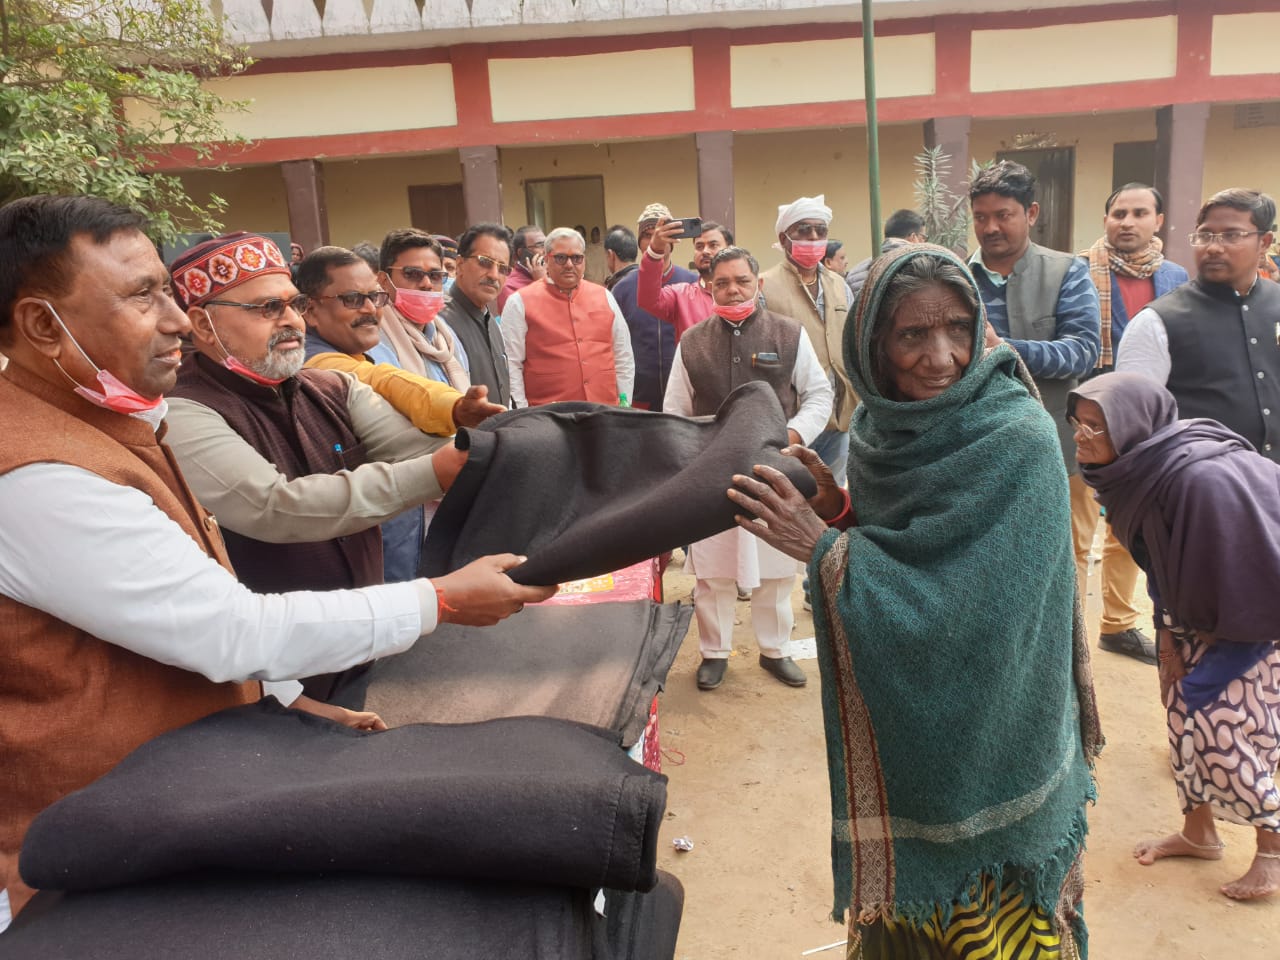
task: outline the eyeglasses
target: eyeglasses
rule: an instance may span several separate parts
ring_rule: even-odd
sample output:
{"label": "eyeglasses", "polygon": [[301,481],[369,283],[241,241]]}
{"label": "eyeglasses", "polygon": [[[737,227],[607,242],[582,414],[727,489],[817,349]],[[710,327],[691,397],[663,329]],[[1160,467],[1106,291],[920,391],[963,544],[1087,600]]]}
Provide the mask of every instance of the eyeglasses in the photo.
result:
{"label": "eyeglasses", "polygon": [[800,223],[791,227],[786,233],[791,239],[804,239],[813,240],[824,239],[828,237],[829,229],[828,225],[819,223]]}
{"label": "eyeglasses", "polygon": [[356,310],[361,308],[366,299],[376,308],[381,308],[389,302],[390,296],[384,291],[380,290],[372,293],[367,293],[355,291],[334,295],[327,295],[313,298],[323,300],[338,300],[346,308]]}
{"label": "eyeglasses", "polygon": [[1082,434],[1086,439],[1091,440],[1106,434],[1106,430],[1091,427],[1079,421],[1073,417],[1068,417],[1067,420],[1070,426],[1076,431]]}
{"label": "eyeglasses", "polygon": [[291,299],[271,298],[259,303],[248,303],[220,300],[210,300],[205,302],[205,306],[214,305],[224,305],[252,311],[260,311],[264,320],[275,320],[280,318],[284,315],[286,308],[291,309],[297,314],[301,314],[309,308],[312,298],[304,294],[299,294]]}
{"label": "eyeglasses", "polygon": [[399,270],[408,282],[416,284],[421,283],[424,278],[429,280],[434,285],[441,283],[447,274],[444,270],[426,270],[420,267],[410,266],[408,267],[391,267],[391,271]]}
{"label": "eyeglasses", "polygon": [[483,255],[467,255],[457,258],[462,260],[471,259],[475,260],[483,270],[491,270],[496,268],[500,275],[507,276],[511,273],[511,265],[488,257]]}
{"label": "eyeglasses", "polygon": [[1263,231],[1229,231],[1221,233],[1214,233],[1203,231],[1198,231],[1190,235],[1189,240],[1191,245],[1197,247],[1204,247],[1215,243],[1219,243],[1225,246],[1233,246],[1241,244],[1250,237],[1262,235]]}
{"label": "eyeglasses", "polygon": [[575,254],[557,253],[550,255],[549,259],[553,260],[556,264],[562,267],[571,262],[574,266],[582,265],[585,261],[585,254]]}

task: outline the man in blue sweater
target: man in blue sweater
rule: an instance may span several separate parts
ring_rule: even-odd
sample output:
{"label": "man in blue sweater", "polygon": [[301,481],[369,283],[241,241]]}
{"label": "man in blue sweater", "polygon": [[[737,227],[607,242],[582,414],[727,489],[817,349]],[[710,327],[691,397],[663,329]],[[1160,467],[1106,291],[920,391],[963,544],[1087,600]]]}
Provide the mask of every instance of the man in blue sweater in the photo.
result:
{"label": "man in blue sweater", "polygon": [[[1100,353],[1100,312],[1098,294],[1090,278],[1087,260],[1030,242],[1030,232],[1040,213],[1035,197],[1036,179],[1024,165],[1002,159],[983,169],[971,182],[969,195],[979,249],[969,261],[994,331],[1020,354],[1039,389],[1046,408],[1057,427],[1066,470],[1072,477],[1073,533],[1077,546],[1088,537],[1082,523],[1090,507],[1096,507],[1086,486],[1078,481],[1074,439],[1065,418],[1068,393],[1095,368]],[[1082,602],[1086,594],[1082,580],[1079,590]],[[1087,501],[1076,508],[1075,500]]]}

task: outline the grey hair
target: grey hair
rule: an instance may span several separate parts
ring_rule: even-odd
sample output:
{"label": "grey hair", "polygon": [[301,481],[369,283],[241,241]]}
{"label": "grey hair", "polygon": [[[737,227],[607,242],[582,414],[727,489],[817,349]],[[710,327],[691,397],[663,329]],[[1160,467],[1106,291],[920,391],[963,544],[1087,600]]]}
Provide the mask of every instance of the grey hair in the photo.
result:
{"label": "grey hair", "polygon": [[585,253],[586,247],[586,241],[584,237],[573,228],[567,227],[559,227],[554,229],[546,235],[544,246],[544,250],[549,252],[556,241],[567,238],[575,241],[581,252]]}
{"label": "grey hair", "polygon": [[953,262],[930,256],[918,256],[913,258],[889,280],[884,293],[877,318],[877,325],[890,320],[904,299],[930,286],[943,285],[954,288],[968,308],[976,315],[978,311],[978,300],[977,293],[970,278],[964,270]]}
{"label": "grey hair", "polygon": [[914,256],[889,279],[873,322],[869,354],[872,367],[872,381],[883,397],[888,395],[886,389],[888,385],[883,375],[888,365],[886,342],[896,312],[906,298],[934,286],[942,286],[955,292],[970,312],[976,324],[981,314],[978,294],[971,278],[965,269],[952,261],[935,256]]}

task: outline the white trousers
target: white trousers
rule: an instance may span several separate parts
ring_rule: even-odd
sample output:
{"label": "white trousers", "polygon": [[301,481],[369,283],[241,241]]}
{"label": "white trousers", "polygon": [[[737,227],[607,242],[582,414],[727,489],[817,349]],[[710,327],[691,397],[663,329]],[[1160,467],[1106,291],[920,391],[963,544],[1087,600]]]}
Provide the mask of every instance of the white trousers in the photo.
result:
{"label": "white trousers", "polygon": [[[792,575],[778,579],[762,579],[759,586],[752,590],[750,603],[753,629],[760,651],[765,657],[780,658],[790,655],[791,637],[794,621],[791,599],[796,577]],[[696,579],[694,598],[702,658],[723,659],[728,657],[731,650],[737,595],[736,582],[729,578]]]}

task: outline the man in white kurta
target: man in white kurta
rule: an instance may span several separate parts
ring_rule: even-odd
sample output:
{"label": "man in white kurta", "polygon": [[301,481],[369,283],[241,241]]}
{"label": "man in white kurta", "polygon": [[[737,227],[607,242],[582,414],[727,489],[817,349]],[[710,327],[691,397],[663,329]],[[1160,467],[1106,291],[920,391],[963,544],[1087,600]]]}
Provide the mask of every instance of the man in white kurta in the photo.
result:
{"label": "man in white kurta", "polygon": [[[831,413],[834,393],[807,335],[797,322],[764,309],[760,304],[759,268],[755,259],[744,249],[730,246],[713,259],[711,281],[715,315],[686,330],[677,348],[663,404],[663,411],[688,416],[712,415],[734,388],[751,381],[765,381],[775,390],[786,417],[789,443],[809,443],[822,431]],[[779,680],[791,686],[803,686],[808,678],[790,657],[790,635],[795,621],[790,599],[797,571],[796,562],[738,527],[691,545],[688,559],[696,578],[695,603],[702,659],[697,679],[699,689],[714,689],[723,681],[731,648],[737,585],[751,592],[752,623],[760,651],[760,665]]]}

